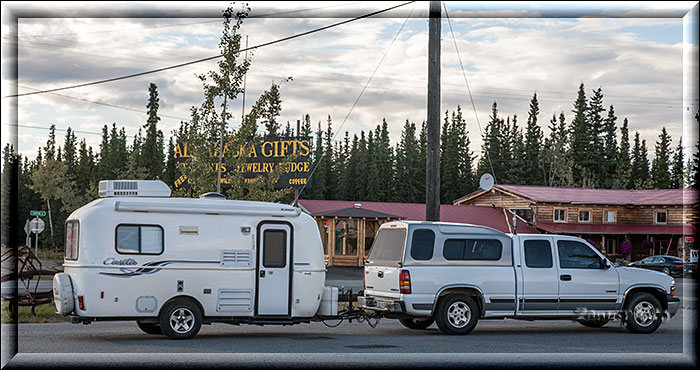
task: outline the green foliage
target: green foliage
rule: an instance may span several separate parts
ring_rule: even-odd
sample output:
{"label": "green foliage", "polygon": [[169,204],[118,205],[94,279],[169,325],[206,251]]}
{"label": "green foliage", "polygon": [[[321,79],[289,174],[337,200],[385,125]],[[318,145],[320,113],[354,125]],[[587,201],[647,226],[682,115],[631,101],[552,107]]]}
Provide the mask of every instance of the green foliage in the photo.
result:
{"label": "green foliage", "polygon": [[670,188],[672,183],[670,171],[670,166],[671,162],[670,153],[671,138],[664,126],[659,137],[659,141],[656,142],[655,149],[655,156],[652,163],[650,176],[655,188],[664,189]]}

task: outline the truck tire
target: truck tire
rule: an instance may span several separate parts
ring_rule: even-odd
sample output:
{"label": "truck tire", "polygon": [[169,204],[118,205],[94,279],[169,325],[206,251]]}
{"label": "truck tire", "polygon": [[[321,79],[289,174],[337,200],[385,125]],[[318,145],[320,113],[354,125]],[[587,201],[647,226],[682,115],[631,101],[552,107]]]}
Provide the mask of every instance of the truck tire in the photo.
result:
{"label": "truck tire", "polygon": [[155,323],[148,323],[138,322],[137,320],[137,326],[144,332],[148,334],[158,335],[162,335],[164,333],[163,332],[159,324]]}
{"label": "truck tire", "polygon": [[161,311],[159,317],[159,323],[163,334],[172,339],[189,339],[195,336],[201,328],[202,320],[202,315],[198,306],[190,300],[184,299],[177,299],[165,305]]}
{"label": "truck tire", "polygon": [[577,321],[582,325],[587,327],[596,328],[601,328],[611,320],[605,319],[584,319]]}
{"label": "truck tire", "polygon": [[413,318],[408,319],[399,319],[400,323],[407,328],[412,329],[423,330],[429,327],[436,321],[432,318],[425,319]]}
{"label": "truck tire", "polygon": [[627,330],[633,333],[639,333],[648,334],[653,332],[660,326],[662,319],[662,308],[660,302],[656,297],[649,293],[640,292],[632,295],[626,303],[623,312],[623,324]]}
{"label": "truck tire", "polygon": [[477,323],[480,313],[476,303],[472,297],[462,294],[451,294],[442,298],[439,302],[435,320],[439,329],[445,334],[450,335],[462,335],[467,334],[473,330]]}

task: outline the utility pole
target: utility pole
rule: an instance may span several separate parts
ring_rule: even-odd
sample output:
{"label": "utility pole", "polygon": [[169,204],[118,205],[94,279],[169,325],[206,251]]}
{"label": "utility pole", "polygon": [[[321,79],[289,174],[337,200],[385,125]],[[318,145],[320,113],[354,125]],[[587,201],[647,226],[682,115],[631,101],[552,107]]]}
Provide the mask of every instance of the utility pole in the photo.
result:
{"label": "utility pole", "polygon": [[431,1],[429,13],[428,79],[427,124],[426,181],[426,221],[440,221],[440,216],[440,44],[441,22],[441,1]]}

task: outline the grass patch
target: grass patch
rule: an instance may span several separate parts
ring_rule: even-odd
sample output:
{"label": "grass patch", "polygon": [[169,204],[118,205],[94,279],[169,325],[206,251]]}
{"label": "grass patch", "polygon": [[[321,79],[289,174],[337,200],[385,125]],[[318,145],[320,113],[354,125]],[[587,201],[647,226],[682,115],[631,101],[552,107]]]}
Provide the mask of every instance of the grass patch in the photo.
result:
{"label": "grass patch", "polygon": [[[71,318],[56,314],[56,309],[53,302],[36,306],[35,311],[36,315],[33,315],[31,311],[31,306],[19,306],[18,319],[18,323],[52,323],[71,322]],[[2,319],[2,323],[10,323],[12,320],[12,316],[9,307],[9,301],[3,300],[1,305]]]}

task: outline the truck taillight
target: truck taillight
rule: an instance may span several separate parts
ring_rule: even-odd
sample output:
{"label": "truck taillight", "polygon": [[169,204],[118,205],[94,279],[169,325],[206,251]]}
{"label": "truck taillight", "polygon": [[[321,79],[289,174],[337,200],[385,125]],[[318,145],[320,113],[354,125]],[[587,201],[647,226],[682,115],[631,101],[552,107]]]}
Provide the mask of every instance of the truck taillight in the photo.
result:
{"label": "truck taillight", "polygon": [[79,309],[83,311],[85,310],[84,298],[81,294],[79,297],[78,295],[78,301]]}
{"label": "truck taillight", "polygon": [[409,271],[405,270],[401,270],[400,275],[400,292],[404,294],[410,294],[411,292],[411,287],[410,276]]}

